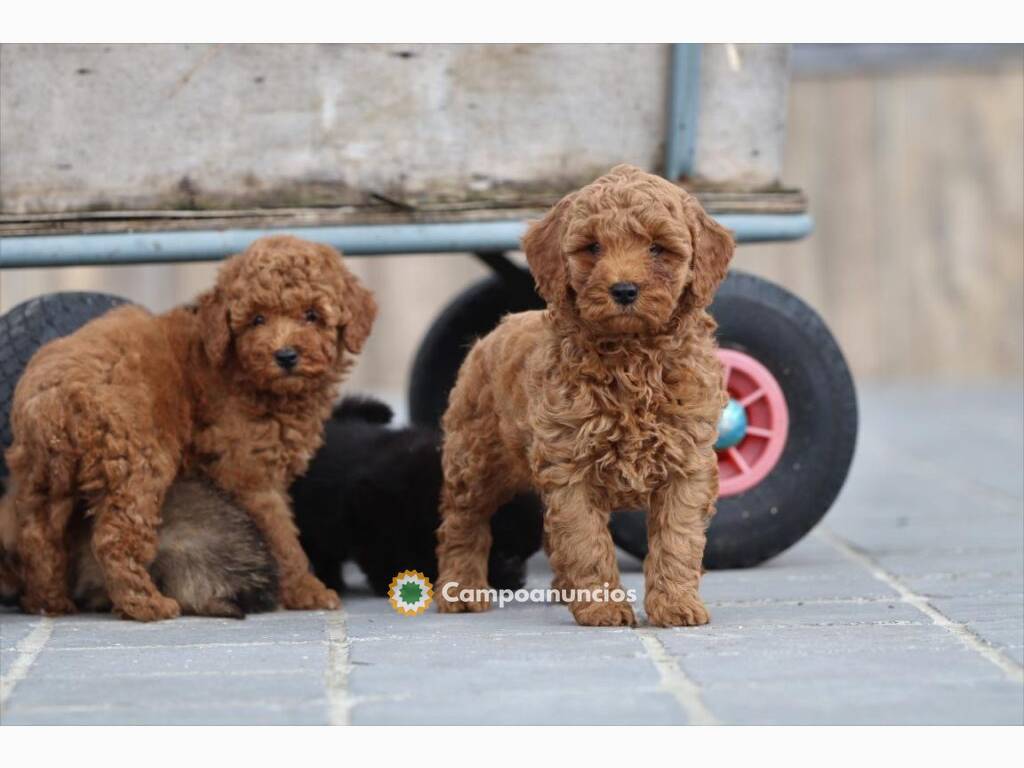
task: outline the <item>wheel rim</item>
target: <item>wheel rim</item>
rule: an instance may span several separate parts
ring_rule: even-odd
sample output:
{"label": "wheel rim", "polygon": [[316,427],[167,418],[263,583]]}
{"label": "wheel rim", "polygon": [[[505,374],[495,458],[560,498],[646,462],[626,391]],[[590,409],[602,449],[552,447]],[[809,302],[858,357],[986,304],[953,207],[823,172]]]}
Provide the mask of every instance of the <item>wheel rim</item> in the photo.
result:
{"label": "wheel rim", "polygon": [[789,416],[785,397],[777,381],[770,371],[754,358],[738,350],[718,349],[718,356],[724,370],[724,376],[730,400],[723,412],[719,425],[720,437],[715,446],[718,455],[720,486],[719,495],[724,497],[744,493],[760,483],[776,466],[785,446],[788,434]]}

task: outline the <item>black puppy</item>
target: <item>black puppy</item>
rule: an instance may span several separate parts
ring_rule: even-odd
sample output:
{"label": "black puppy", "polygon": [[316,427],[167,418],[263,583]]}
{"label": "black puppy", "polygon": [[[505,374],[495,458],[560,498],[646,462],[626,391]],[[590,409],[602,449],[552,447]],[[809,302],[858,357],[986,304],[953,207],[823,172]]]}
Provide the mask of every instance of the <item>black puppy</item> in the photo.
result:
{"label": "black puppy", "polygon": [[[442,480],[439,432],[421,427],[389,428],[393,415],[388,405],[374,399],[350,397],[343,400],[325,426],[325,442],[312,461],[306,474],[291,486],[294,511],[303,546],[318,577],[331,588],[344,588],[340,566],[348,559],[357,563],[376,594],[386,595],[392,578],[402,570],[418,570],[433,581],[437,574],[435,531],[440,523],[438,505]],[[518,589],[525,582],[525,561],[542,547],[543,513],[538,498],[526,495],[514,498],[492,517],[492,545],[489,563],[489,584],[497,589]]]}

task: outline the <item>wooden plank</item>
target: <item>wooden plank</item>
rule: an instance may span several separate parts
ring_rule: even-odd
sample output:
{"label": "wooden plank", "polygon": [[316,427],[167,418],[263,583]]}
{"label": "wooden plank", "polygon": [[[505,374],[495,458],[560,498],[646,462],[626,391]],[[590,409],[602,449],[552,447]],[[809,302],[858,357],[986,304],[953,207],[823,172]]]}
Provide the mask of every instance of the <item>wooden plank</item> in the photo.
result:
{"label": "wooden plank", "polygon": [[[394,224],[532,219],[541,216],[561,195],[550,195],[543,199],[497,201],[486,207],[475,205],[441,205],[418,201],[403,202],[397,205],[355,206],[332,208],[211,210],[207,211],[174,210],[166,211],[100,211],[33,214],[0,214],[0,236],[76,234],[240,228],[289,228],[370,224]],[[708,211],[714,213],[803,213],[806,209],[806,198],[799,190],[784,190],[773,193],[716,192],[708,190],[697,193]]]}
{"label": "wooden plank", "polygon": [[[285,208],[365,206],[380,198],[451,203],[490,201],[508,195],[517,199],[580,186],[621,161],[664,172],[671,50],[664,44],[368,45],[55,45],[5,44],[0,47],[0,150],[5,161],[0,210],[11,213],[103,210]],[[693,177],[750,189],[768,189],[778,182],[784,127],[787,45],[706,45]]]}

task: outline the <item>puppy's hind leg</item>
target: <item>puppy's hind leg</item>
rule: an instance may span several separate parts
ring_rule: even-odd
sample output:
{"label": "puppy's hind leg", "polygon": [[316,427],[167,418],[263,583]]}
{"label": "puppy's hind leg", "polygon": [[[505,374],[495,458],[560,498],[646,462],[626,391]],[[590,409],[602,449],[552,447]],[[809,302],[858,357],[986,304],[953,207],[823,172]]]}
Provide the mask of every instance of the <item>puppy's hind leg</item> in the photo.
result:
{"label": "puppy's hind leg", "polygon": [[12,472],[17,479],[14,504],[18,522],[18,550],[24,583],[21,605],[26,612],[58,615],[76,612],[68,592],[68,556],[64,543],[65,530],[73,510],[69,473],[62,457],[41,456],[31,457],[20,451],[12,451],[10,455]]}
{"label": "puppy's hind leg", "polygon": [[103,571],[109,594],[115,610],[132,619],[147,621],[175,618],[181,614],[178,602],[161,594],[155,585],[148,570],[157,553],[157,533],[164,496],[175,475],[177,464],[155,446],[151,446],[132,458],[131,466],[107,472],[107,490],[94,507],[95,519],[92,538],[93,551]]}
{"label": "puppy's hind leg", "polygon": [[64,462],[60,454],[52,455],[44,445],[25,440],[25,431],[6,456],[12,473],[12,487],[16,534],[15,539],[22,582],[21,606],[27,612],[57,615],[74,612],[74,606],[69,596],[67,580],[68,560],[64,545],[64,531],[73,507],[70,497],[68,473],[64,471]]}
{"label": "puppy's hind leg", "polygon": [[[488,559],[492,541],[490,519],[498,507],[512,495],[502,484],[496,451],[481,440],[471,441],[462,433],[454,432],[447,436],[443,454],[444,476],[440,512],[442,521],[438,531],[438,578],[435,587],[439,610],[444,613],[479,612],[489,609],[489,601],[483,596],[476,594],[464,601],[459,595],[465,590],[478,591],[487,589]],[[494,435],[493,431],[482,431],[476,428],[474,435]]]}

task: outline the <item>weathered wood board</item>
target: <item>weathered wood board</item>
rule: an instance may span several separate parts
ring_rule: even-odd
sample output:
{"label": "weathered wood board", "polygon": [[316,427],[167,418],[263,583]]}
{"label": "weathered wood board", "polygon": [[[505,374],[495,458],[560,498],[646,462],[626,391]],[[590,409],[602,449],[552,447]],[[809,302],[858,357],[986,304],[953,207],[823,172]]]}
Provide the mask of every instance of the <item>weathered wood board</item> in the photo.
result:
{"label": "weathered wood board", "polygon": [[[487,207],[528,207],[586,182],[616,163],[629,162],[662,172],[670,81],[670,47],[659,45],[29,45],[0,45],[0,212],[6,215],[117,210],[222,210],[372,206],[384,199],[412,206],[470,202]],[[760,190],[775,185],[783,153],[787,46],[704,46],[694,177],[706,185]]]}

